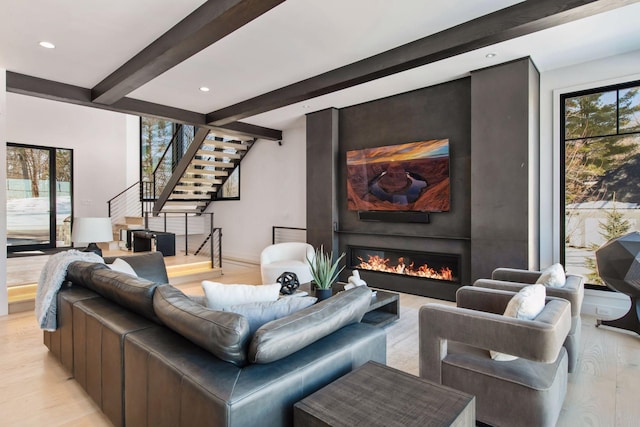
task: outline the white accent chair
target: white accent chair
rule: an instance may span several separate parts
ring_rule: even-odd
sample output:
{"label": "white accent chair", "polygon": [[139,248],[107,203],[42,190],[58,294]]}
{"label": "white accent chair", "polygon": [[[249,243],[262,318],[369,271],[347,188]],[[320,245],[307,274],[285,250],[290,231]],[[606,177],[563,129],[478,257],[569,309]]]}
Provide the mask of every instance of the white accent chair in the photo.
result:
{"label": "white accent chair", "polygon": [[312,280],[310,265],[307,259],[313,260],[315,256],[315,250],[310,244],[301,242],[287,242],[270,245],[262,251],[260,259],[262,282],[264,284],[270,284],[277,283],[277,279],[283,272],[292,272],[296,274],[300,283],[306,283]]}

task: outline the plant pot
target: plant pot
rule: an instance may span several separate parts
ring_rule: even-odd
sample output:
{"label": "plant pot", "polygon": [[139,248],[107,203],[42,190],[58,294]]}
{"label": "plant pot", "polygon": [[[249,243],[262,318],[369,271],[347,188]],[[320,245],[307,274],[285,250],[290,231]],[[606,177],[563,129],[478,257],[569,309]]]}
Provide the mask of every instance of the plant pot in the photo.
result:
{"label": "plant pot", "polygon": [[331,297],[332,295],[332,289],[316,289],[315,291],[315,295],[318,300],[318,301],[322,301]]}

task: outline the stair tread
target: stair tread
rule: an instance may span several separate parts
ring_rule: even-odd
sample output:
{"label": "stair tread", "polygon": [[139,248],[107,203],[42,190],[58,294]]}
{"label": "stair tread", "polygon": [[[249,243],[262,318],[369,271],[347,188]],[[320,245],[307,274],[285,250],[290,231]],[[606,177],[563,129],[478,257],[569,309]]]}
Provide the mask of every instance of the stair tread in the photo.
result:
{"label": "stair tread", "polygon": [[230,148],[238,150],[247,150],[249,145],[238,143],[239,142],[218,141],[209,139],[205,139],[202,144],[202,146],[208,146],[218,148]]}
{"label": "stair tread", "polygon": [[224,168],[233,168],[235,167],[234,163],[230,162],[211,161],[200,159],[193,159],[191,164],[193,165],[208,166]]}
{"label": "stair tread", "polygon": [[194,191],[207,192],[216,191],[218,187],[202,185],[201,186],[187,185],[183,185],[179,184],[174,187],[174,191]]}
{"label": "stair tread", "polygon": [[210,196],[206,195],[201,195],[203,196],[198,198],[196,194],[171,194],[171,195],[168,200],[183,200],[204,201],[211,201]]}
{"label": "stair tread", "polygon": [[223,181],[218,179],[204,178],[200,178],[188,177],[183,176],[180,181],[182,183],[190,183],[217,184],[222,182]]}
{"label": "stair tread", "polygon": [[167,207],[172,207],[181,208],[185,206],[186,205],[188,206],[203,207],[207,204],[201,201],[192,201],[172,200],[168,200],[166,204],[164,205]]}
{"label": "stair tread", "polygon": [[196,155],[200,156],[204,156],[216,158],[221,159],[225,158],[234,159],[239,159],[243,156],[241,154],[233,153],[227,153],[223,151],[215,150],[205,150],[201,149],[197,151]]}

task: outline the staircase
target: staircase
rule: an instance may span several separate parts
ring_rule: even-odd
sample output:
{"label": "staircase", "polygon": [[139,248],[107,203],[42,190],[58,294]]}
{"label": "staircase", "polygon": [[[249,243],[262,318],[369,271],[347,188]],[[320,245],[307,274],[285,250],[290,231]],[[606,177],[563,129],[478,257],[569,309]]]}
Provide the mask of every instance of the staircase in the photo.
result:
{"label": "staircase", "polygon": [[[169,178],[155,201],[153,209],[154,214],[176,212],[198,214],[204,211],[210,202],[222,197],[224,192],[223,187],[227,183],[242,160],[254,143],[256,139],[241,140],[210,134],[208,129],[198,129],[191,143],[178,163],[173,167]],[[158,174],[154,171],[154,181],[158,181]],[[156,195],[159,189],[156,183]]]}
{"label": "staircase", "polygon": [[[150,177],[131,186],[109,201],[109,215],[114,225],[114,240],[123,241],[122,230],[144,228],[175,233],[177,237],[183,236],[184,254],[209,255],[212,265],[221,266],[221,230],[213,226],[213,214],[205,211],[210,202],[222,198],[228,198],[229,189],[239,185],[238,174],[238,166],[257,139],[248,136],[243,138],[212,134],[209,129],[177,126],[172,138],[161,155],[157,165]],[[202,239],[195,243],[194,238]]]}

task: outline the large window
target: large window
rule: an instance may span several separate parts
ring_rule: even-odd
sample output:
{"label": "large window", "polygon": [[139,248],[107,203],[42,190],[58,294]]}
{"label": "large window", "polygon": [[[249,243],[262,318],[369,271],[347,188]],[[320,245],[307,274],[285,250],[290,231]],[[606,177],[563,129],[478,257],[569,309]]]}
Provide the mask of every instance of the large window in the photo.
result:
{"label": "large window", "polygon": [[[155,198],[162,190],[172,174],[174,168],[194,138],[195,127],[186,125],[181,125],[162,119],[141,117],[140,125],[141,163],[141,183],[153,183],[153,187],[145,188],[146,197]],[[174,144],[170,145],[175,134]]]}
{"label": "large window", "polygon": [[143,181],[149,180],[160,159],[172,138],[174,130],[174,124],[166,120],[141,117],[141,130],[140,134],[141,144],[141,177]]}
{"label": "large window", "polygon": [[568,94],[560,96],[563,107],[562,124],[562,142],[564,170],[563,179],[564,196],[562,206],[564,217],[561,247],[562,255],[567,272],[585,275],[588,284],[600,289],[605,288],[596,271],[594,251],[608,240],[636,230],[640,230],[640,81]]}
{"label": "large window", "polygon": [[7,172],[7,247],[10,252],[71,246],[70,229],[72,214],[72,183],[73,155],[72,150],[8,143],[7,148],[6,164]]}

